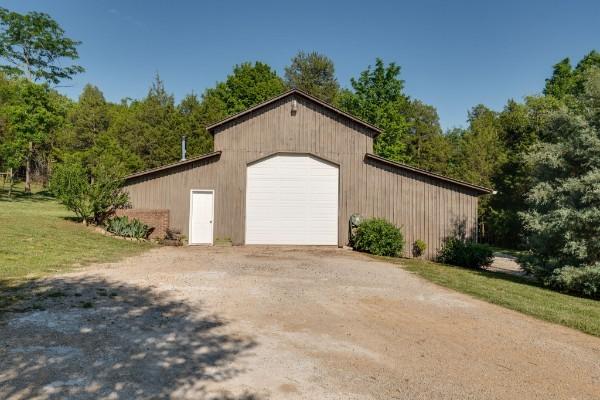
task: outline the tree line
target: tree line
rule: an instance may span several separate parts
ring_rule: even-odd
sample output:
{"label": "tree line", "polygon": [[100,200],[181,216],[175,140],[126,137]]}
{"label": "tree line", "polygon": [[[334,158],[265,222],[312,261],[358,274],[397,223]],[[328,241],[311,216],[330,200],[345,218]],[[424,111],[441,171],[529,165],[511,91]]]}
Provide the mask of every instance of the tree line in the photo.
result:
{"label": "tree line", "polygon": [[[177,103],[157,73],[145,97],[138,99],[126,98],[117,103],[107,101],[99,87],[87,84],[76,101],[60,94],[53,86],[84,70],[75,64],[79,42],[69,38],[51,17],[42,13],[19,14],[0,8],[0,171],[10,172],[8,179],[24,174],[28,185],[32,178],[45,183],[57,165],[75,164],[93,181],[107,175],[118,176],[176,161],[180,158],[180,139],[187,136],[189,157],[212,151],[212,136],[204,129],[207,125],[273,97],[294,86],[383,129],[375,144],[375,153],[386,158],[494,189],[498,194],[482,198],[479,214],[481,239],[494,245],[531,248],[534,210],[542,203],[539,184],[550,177],[540,172],[541,154],[546,154],[545,163],[571,164],[541,150],[556,149],[564,135],[572,138],[578,124],[569,127],[556,121],[557,115],[587,122],[592,132],[597,128],[597,118],[600,54],[593,50],[573,66],[568,58],[557,63],[545,83],[540,82],[540,93],[520,100],[510,99],[501,111],[495,111],[479,103],[468,111],[468,126],[442,131],[436,108],[406,94],[399,64],[378,59],[353,78],[346,89],[338,82],[333,61],[325,55],[314,52],[300,52],[293,57],[281,76],[266,63],[257,61],[236,65],[225,79],[200,94],[192,92]],[[568,172],[575,176],[593,164],[582,164]],[[596,157],[593,152],[585,157]]]}

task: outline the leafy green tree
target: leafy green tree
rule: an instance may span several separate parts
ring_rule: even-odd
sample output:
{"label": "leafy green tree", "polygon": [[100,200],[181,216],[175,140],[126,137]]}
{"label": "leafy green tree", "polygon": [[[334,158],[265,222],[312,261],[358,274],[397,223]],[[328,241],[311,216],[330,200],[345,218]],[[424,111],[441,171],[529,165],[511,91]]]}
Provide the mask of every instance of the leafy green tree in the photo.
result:
{"label": "leafy green tree", "polygon": [[26,80],[21,79],[14,81],[14,89],[10,102],[0,106],[0,111],[6,124],[6,131],[4,147],[15,153],[11,158],[11,167],[15,169],[24,164],[26,165],[26,191],[30,191],[31,173],[31,167],[35,160],[47,160],[56,131],[64,119],[64,110],[61,103],[61,98],[54,93],[45,85],[36,84]]}
{"label": "leafy green tree", "polygon": [[532,185],[531,177],[532,173],[530,166],[525,161],[525,156],[530,150],[543,136],[542,126],[546,126],[549,114],[558,109],[560,103],[553,96],[527,97],[524,103],[520,103],[510,100],[499,115],[500,136],[506,150],[506,158],[497,171],[491,178],[492,187],[498,192],[489,198],[489,206],[487,218],[488,227],[486,240],[498,245],[510,247],[518,247],[522,245],[523,224],[519,214],[527,209],[525,194],[529,191]]}
{"label": "leafy green tree", "polygon": [[[31,12],[23,15],[0,7],[0,70],[12,76],[23,76],[31,82],[41,81],[47,83],[58,84],[61,80],[70,79],[76,74],[84,71],[83,67],[76,65],[64,66],[66,60],[74,60],[78,58],[77,46],[81,43],[64,36],[64,31],[57,22],[45,13]],[[50,136],[50,131],[43,131],[33,132],[37,129],[44,129],[52,118],[49,114],[42,116],[45,111],[35,108],[41,106],[40,102],[25,93],[21,93],[21,108],[30,110],[36,116],[42,118],[30,117],[28,122],[22,121],[12,125],[20,142],[24,136],[29,136],[31,140],[24,145],[27,149],[27,154],[25,158],[26,175],[25,190],[30,191],[32,161],[37,158],[44,158],[50,151],[41,151],[42,145],[47,144],[40,140],[43,136]],[[28,86],[31,95],[35,86]],[[52,96],[45,92],[43,99]],[[32,100],[32,104],[25,104],[27,100]],[[18,111],[13,109],[14,118]],[[44,160],[47,165],[49,160]],[[17,145],[14,141],[13,147]]]}
{"label": "leafy green tree", "polygon": [[502,142],[499,122],[497,113],[482,105],[477,105],[469,113],[469,128],[461,139],[461,148],[460,155],[461,159],[460,168],[463,172],[461,177],[469,182],[490,187],[492,184],[492,177],[497,173],[499,166],[503,164],[506,158],[506,151]]}
{"label": "leafy green tree", "polygon": [[208,116],[203,113],[202,104],[196,95],[192,93],[184,98],[177,107],[182,119],[183,131],[187,139],[187,152],[189,156],[204,154],[213,150],[213,142],[212,135],[206,131],[205,127],[208,122]]}
{"label": "leafy green tree", "polygon": [[[180,158],[180,144],[181,136],[185,134],[181,115],[176,108],[173,96],[166,91],[164,84],[157,74],[145,99],[133,101],[129,104],[113,105],[109,112],[111,122],[106,134],[141,160],[142,168],[150,168],[176,161]],[[129,163],[135,161],[132,159],[125,162]]]}
{"label": "leafy green tree", "polygon": [[69,114],[69,119],[72,130],[72,148],[75,150],[83,150],[88,149],[93,146],[98,136],[107,130],[109,126],[109,108],[102,92],[95,86],[88,84],[84,88],[75,107],[74,106]]}
{"label": "leafy green tree", "polygon": [[315,52],[306,53],[301,51],[293,57],[290,65],[285,68],[285,74],[286,84],[292,88],[297,88],[325,101],[330,103],[334,102],[339,91],[339,85],[335,75],[335,70],[333,61],[326,56]]}
{"label": "leafy green tree", "polygon": [[56,84],[65,79],[70,79],[75,75],[84,71],[83,67],[76,65],[63,66],[64,60],[69,59],[74,60],[78,58],[77,46],[81,43],[66,37],[61,26],[46,13],[31,12],[24,15],[10,11],[4,8],[0,8],[0,59],[4,61],[0,68],[7,73],[17,75],[24,75],[28,80],[35,81],[41,80],[45,82]]}
{"label": "leafy green tree", "polygon": [[451,174],[450,168],[451,144],[443,134],[439,122],[439,117],[435,108],[418,100],[412,100],[408,105],[406,113],[409,125],[407,143],[407,150],[410,164],[431,171],[447,175]]}
{"label": "leafy green tree", "polygon": [[584,56],[577,65],[573,69],[569,58],[565,58],[558,63],[554,65],[552,76],[546,80],[546,85],[544,89],[544,94],[565,101],[567,105],[573,106],[579,103],[572,98],[585,94],[585,87],[587,80],[585,74],[592,68],[596,68],[600,67],[600,53],[594,50]]}
{"label": "leafy green tree", "polygon": [[[532,170],[533,185],[527,196],[529,209],[522,214],[531,253],[521,259],[524,268],[538,277],[544,282],[559,289],[600,298],[600,201],[600,131],[594,123],[594,117],[599,111],[595,107],[600,99],[600,82],[590,82],[586,87],[586,95],[581,102],[581,114],[565,108],[553,113],[545,129],[545,140],[533,145],[526,159]],[[592,79],[599,79],[600,75],[593,75]]]}
{"label": "leafy green tree", "polygon": [[404,81],[399,78],[401,68],[392,62],[386,67],[382,59],[377,58],[374,68],[370,66],[360,74],[358,79],[351,78],[352,91],[343,91],[340,95],[339,106],[346,111],[382,129],[383,133],[378,136],[375,145],[375,152],[381,156],[394,161],[405,162],[409,160],[407,148],[407,138],[409,126],[406,115],[409,102],[408,96],[404,94]]}
{"label": "leafy green tree", "polygon": [[[506,159],[506,150],[501,138],[501,130],[497,113],[482,105],[478,105],[469,112],[469,128],[462,131],[457,131],[458,135],[451,139],[457,147],[454,157],[453,164],[454,176],[472,183],[487,187],[493,187],[493,179],[499,172]],[[485,238],[488,234],[488,225],[492,218],[491,214],[493,210],[489,207],[490,197],[486,196],[480,200],[479,215],[479,229],[480,237]]]}
{"label": "leafy green tree", "polygon": [[563,98],[572,92],[574,87],[574,72],[569,58],[565,58],[558,63],[554,65],[552,76],[546,80],[546,85],[544,89],[544,94],[553,96],[560,99]]}
{"label": "leafy green tree", "polygon": [[103,165],[92,174],[77,157],[70,157],[63,162],[57,165],[50,180],[50,189],[63,204],[77,215],[84,224],[92,223],[100,224],[117,208],[124,207],[128,201],[128,194],[121,189],[122,183],[121,177],[116,173],[112,165]]}
{"label": "leafy green tree", "polygon": [[243,63],[234,67],[233,71],[224,82],[218,83],[215,88],[206,89],[202,97],[202,113],[207,116],[206,123],[209,124],[246,109],[265,101],[284,92],[286,88],[284,81],[266,64],[259,62],[253,63]]}
{"label": "leafy green tree", "polygon": [[112,173],[118,176],[125,176],[130,173],[144,168],[144,162],[139,156],[120,144],[119,141],[108,133],[102,133],[97,137],[93,146],[81,153],[81,157],[85,165],[93,176],[101,174],[105,166],[111,166]]}

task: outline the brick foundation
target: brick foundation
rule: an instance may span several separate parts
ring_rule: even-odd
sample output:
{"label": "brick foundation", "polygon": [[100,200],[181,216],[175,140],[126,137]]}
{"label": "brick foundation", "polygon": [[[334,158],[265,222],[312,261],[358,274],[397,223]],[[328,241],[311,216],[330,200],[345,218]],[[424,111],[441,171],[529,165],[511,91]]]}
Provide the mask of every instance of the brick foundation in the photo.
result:
{"label": "brick foundation", "polygon": [[149,226],[154,229],[149,236],[150,239],[161,239],[165,237],[169,226],[169,210],[165,209],[134,209],[118,209],[115,213],[116,216],[127,216],[130,220],[134,218]]}

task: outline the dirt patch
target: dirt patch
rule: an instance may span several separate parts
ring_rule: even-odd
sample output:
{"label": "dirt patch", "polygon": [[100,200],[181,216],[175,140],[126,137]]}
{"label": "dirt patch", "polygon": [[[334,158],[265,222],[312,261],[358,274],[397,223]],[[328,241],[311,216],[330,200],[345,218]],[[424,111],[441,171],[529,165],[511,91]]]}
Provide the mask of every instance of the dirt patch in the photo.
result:
{"label": "dirt patch", "polygon": [[92,266],[82,272],[51,278],[37,284],[45,289],[28,287],[31,293],[0,318],[0,398],[86,398],[295,399],[355,399],[378,398],[419,399],[528,399],[541,398],[594,399],[600,391],[600,339],[544,322],[432,285],[393,265],[344,250],[325,248],[253,247],[171,248],[154,249],[146,254],[117,263]]}
{"label": "dirt patch", "polygon": [[492,265],[489,268],[490,271],[499,272],[505,273],[518,276],[527,276],[525,271],[521,267],[517,261],[516,257],[508,255],[500,254],[495,255]]}

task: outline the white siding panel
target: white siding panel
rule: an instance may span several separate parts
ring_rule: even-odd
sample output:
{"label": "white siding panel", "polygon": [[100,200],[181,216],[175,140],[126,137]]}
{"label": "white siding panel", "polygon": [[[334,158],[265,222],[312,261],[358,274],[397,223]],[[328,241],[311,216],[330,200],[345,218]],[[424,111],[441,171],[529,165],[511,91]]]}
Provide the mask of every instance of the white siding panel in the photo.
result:
{"label": "white siding panel", "polygon": [[338,189],[339,172],[336,166],[307,155],[286,155],[273,156],[249,166],[247,174],[246,213],[246,244],[327,245],[337,245]]}

